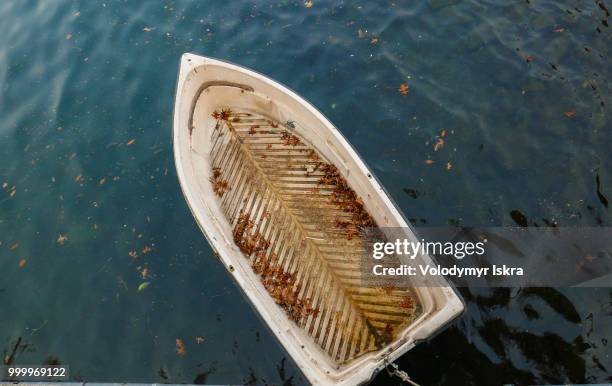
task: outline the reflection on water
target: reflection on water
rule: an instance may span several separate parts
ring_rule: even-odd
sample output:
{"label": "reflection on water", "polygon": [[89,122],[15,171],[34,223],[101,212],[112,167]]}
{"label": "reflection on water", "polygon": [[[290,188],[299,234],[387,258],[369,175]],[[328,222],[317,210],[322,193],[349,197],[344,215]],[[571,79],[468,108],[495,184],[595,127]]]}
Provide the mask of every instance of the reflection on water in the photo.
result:
{"label": "reflection on water", "polygon": [[[173,98],[179,57],[186,50],[234,61],[276,78],[309,99],[336,123],[367,161],[405,213],[418,225],[609,226],[612,222],[609,201],[612,194],[610,163],[610,11],[604,1],[544,1],[508,2],[441,0],[355,4],[314,0],[311,9],[296,1],[123,2],[114,0],[78,2],[0,1],[0,187],[0,355],[14,363],[68,363],[73,380],[101,381],[305,384],[302,376],[250,308],[215,258],[191,217],[178,187],[173,165],[170,137]],[[610,289],[464,289],[468,312],[447,330],[400,359],[399,366],[423,384],[461,383],[600,382],[610,381],[609,339],[612,297]],[[186,355],[176,355],[176,338],[184,342]],[[373,384],[392,382],[382,373]],[[410,85],[407,94],[397,91],[401,84]]]}

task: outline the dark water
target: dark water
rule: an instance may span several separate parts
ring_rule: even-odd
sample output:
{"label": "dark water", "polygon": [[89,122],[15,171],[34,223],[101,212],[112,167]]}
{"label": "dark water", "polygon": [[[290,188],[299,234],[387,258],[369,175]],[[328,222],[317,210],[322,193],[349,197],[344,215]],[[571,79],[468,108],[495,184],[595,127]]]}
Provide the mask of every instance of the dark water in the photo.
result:
{"label": "dark water", "polygon": [[[609,1],[487,1],[333,2],[314,0],[311,9],[295,1],[258,2],[52,1],[0,1],[0,193],[0,353],[19,364],[68,363],[73,380],[99,381],[305,384],[304,380],[215,259],[189,213],[176,181],[170,139],[173,99],[179,56],[186,51],[222,58],[253,68],[290,86],[319,107],[358,149],[404,212],[416,225],[511,225],[610,226],[612,193],[611,40]],[[490,289],[463,291],[468,312],[443,333],[401,358],[398,364],[422,384],[465,384],[601,382],[611,381],[612,290],[606,289]],[[433,152],[435,138],[443,128],[448,132],[444,149]],[[175,354],[175,339],[185,342],[186,356]],[[395,383],[382,373],[373,383],[383,385]],[[407,96],[397,92],[403,82],[411,87]]]}

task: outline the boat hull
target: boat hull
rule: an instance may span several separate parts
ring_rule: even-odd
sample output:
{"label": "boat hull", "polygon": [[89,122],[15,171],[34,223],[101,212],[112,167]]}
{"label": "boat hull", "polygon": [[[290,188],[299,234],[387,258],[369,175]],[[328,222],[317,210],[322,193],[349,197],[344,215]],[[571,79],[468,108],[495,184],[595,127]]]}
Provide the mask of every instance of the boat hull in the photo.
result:
{"label": "boat hull", "polygon": [[[418,318],[383,349],[359,357],[344,364],[339,364],[330,358],[303,329],[291,321],[265,290],[259,278],[234,242],[232,225],[223,213],[210,181],[213,162],[209,156],[213,145],[210,139],[215,126],[211,113],[225,107],[256,111],[277,122],[285,122],[342,172],[348,183],[364,200],[369,211],[380,226],[406,229],[406,237],[418,240],[412,229],[363,161],[341,134],[319,111],[288,88],[258,73],[226,62],[186,53],[181,60],[175,103],[173,135],[175,163],[181,188],[192,213],[203,233],[228,271],[261,317],[310,382],[317,385],[352,385],[366,382],[377,372],[406,352],[418,342],[432,336],[461,313],[465,307],[452,286],[436,283],[429,287],[415,286],[414,290],[421,308]],[[429,256],[420,256],[424,263],[433,262]]]}

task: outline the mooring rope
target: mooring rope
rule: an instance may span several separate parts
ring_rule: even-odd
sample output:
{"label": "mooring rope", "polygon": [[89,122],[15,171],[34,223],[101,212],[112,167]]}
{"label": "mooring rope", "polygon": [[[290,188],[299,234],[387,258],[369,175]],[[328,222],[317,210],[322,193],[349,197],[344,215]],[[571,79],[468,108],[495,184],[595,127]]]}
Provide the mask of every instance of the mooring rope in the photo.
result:
{"label": "mooring rope", "polygon": [[387,362],[385,359],[386,364],[385,368],[387,372],[390,376],[394,376],[409,384],[413,386],[420,386],[420,385],[413,381],[409,375],[404,371],[399,369],[397,364],[391,362]]}

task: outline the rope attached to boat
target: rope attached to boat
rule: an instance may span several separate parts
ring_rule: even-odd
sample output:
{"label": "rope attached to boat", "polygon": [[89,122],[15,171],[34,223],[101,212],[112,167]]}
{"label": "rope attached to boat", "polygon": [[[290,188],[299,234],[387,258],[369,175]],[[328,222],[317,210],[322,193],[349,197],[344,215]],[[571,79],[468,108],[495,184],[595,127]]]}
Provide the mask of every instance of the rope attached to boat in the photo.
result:
{"label": "rope attached to boat", "polygon": [[394,363],[390,362],[387,362],[387,360],[385,360],[386,364],[385,368],[389,376],[394,376],[407,383],[413,386],[420,386],[420,385],[413,381],[409,375],[404,371],[399,369],[398,365]]}

